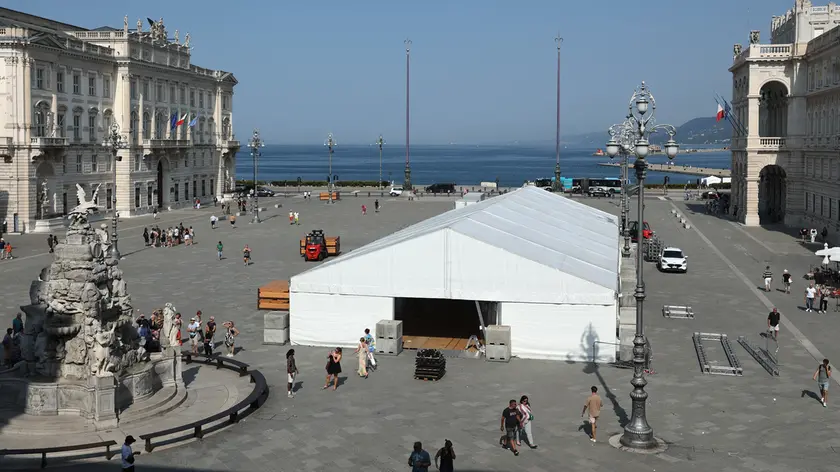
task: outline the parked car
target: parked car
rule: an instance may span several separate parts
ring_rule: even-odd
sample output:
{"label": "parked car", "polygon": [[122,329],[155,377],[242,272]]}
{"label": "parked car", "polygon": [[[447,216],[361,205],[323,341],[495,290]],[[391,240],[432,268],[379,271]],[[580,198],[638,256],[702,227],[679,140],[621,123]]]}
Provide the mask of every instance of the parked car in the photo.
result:
{"label": "parked car", "polygon": [[[635,243],[637,242],[638,232],[638,221],[630,221],[629,233],[631,237],[631,241]],[[645,220],[643,227],[643,239],[650,239],[654,233],[651,228],[648,222]]]}
{"label": "parked car", "polygon": [[403,192],[403,187],[401,186],[392,186],[389,190],[389,195],[393,197],[401,196]]}
{"label": "parked car", "polygon": [[684,254],[681,249],[674,247],[667,247],[662,252],[657,265],[659,270],[663,272],[672,271],[687,273],[687,258]]}
{"label": "parked car", "polygon": [[275,192],[265,187],[262,187],[257,190],[257,196],[260,197],[271,197],[275,196]]}
{"label": "parked car", "polygon": [[595,186],[597,187],[590,187],[588,191],[589,196],[594,197],[608,197],[612,195],[609,189],[605,187]]}
{"label": "parked car", "polygon": [[425,193],[453,193],[456,191],[454,183],[435,183],[425,188]]}

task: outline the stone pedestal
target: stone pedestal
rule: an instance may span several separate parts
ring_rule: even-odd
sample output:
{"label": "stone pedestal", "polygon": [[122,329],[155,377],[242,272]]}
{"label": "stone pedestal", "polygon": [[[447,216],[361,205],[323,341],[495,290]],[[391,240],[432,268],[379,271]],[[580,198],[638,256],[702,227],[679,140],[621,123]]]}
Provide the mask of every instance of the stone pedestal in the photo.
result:
{"label": "stone pedestal", "polygon": [[263,344],[274,345],[286,345],[289,341],[289,313],[286,311],[273,311],[264,314],[264,339]]}
{"label": "stone pedestal", "polygon": [[106,374],[89,378],[89,386],[93,388],[94,394],[93,417],[96,428],[100,429],[116,428],[118,423],[116,412],[116,382],[113,374]]}
{"label": "stone pedestal", "polygon": [[67,220],[61,217],[55,218],[36,220],[31,232],[34,233],[51,234],[63,232],[66,228]]}

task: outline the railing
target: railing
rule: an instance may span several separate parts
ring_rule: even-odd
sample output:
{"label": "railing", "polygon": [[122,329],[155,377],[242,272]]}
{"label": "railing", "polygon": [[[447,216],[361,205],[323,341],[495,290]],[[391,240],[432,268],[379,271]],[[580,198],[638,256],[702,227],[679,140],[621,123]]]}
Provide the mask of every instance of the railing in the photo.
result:
{"label": "railing", "polygon": [[227,144],[227,148],[240,148],[240,142],[237,140],[229,140],[225,143]]}
{"label": "railing", "polygon": [[771,137],[766,138],[759,138],[759,146],[763,148],[772,149],[780,149],[785,148],[785,144],[786,142],[785,138]]}
{"label": "railing", "polygon": [[248,370],[248,365],[230,358],[219,356],[209,356],[187,352],[181,354],[188,363],[194,357],[199,358],[203,357],[209,362],[217,362],[217,368],[224,367],[251,376],[250,382],[254,384],[254,390],[244,399],[228,409],[203,419],[176,427],[140,435],[139,438],[145,442],[145,452],[151,452],[154,447],[152,440],[162,437],[186,431],[192,430],[191,437],[201,439],[207,431],[202,428],[209,424],[225,419],[226,421],[213,427],[218,429],[227,425],[237,423],[243,418],[261,406],[269,395],[269,388],[265,378],[261,372],[254,370]]}
{"label": "railing", "polygon": [[144,139],[142,144],[146,147],[155,148],[171,148],[188,147],[193,143],[189,140],[185,139]]}
{"label": "railing", "polygon": [[30,145],[38,147],[59,147],[68,145],[68,139],[64,137],[30,137]]}
{"label": "railing", "polygon": [[43,448],[23,449],[4,449],[0,450],[0,456],[19,455],[33,455],[37,454],[41,455],[41,468],[46,468],[47,464],[47,454],[63,452],[74,452],[105,447],[105,457],[109,460],[117,453],[112,453],[110,448],[117,445],[116,441],[111,440],[105,441],[75,445]]}
{"label": "railing", "polygon": [[97,39],[108,40],[121,38],[125,37],[124,31],[120,30],[115,31],[65,31],[65,34],[75,37],[79,39]]}
{"label": "railing", "polygon": [[734,62],[749,59],[786,59],[791,57],[793,50],[792,44],[776,45],[769,45],[751,44],[746,47],[739,56],[734,59]]}

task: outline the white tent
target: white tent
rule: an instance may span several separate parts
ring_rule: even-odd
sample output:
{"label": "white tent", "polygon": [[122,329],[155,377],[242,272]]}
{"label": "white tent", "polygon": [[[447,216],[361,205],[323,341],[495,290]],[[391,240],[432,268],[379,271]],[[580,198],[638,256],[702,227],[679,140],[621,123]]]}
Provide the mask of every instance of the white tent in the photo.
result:
{"label": "white tent", "polygon": [[701,179],[701,185],[705,187],[720,184],[726,184],[731,183],[731,177],[723,177],[723,178],[716,176],[709,176]]}
{"label": "white tent", "polygon": [[499,302],[499,324],[511,326],[512,355],[521,357],[590,360],[595,351],[599,361],[612,361],[616,356],[614,346],[600,344],[592,351],[596,341],[615,344],[618,310],[620,247],[617,217],[536,187],[525,187],[504,195],[433,217],[292,277],[290,289],[290,338],[295,345],[352,346],[363,328],[373,328],[378,320],[395,319],[395,298],[457,299]]}

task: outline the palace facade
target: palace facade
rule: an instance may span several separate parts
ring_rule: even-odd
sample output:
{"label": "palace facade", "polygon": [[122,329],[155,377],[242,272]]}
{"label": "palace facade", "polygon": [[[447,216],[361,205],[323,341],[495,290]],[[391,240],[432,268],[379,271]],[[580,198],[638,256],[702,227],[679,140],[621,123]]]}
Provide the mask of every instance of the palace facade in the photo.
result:
{"label": "palace facade", "polygon": [[772,19],[770,44],[761,44],[759,31],[751,31],[748,46],[734,45],[734,63],[729,70],[733,73],[732,112],[744,129],[734,131],[732,143],[732,181],[733,203],[738,209],[737,218],[748,225],[783,223],[788,226],[827,229],[836,243],[840,234],[840,104],[840,28],[840,5],[815,6],[809,0],[796,0],[792,9]]}
{"label": "palace facade", "polygon": [[[238,80],[229,72],[201,68],[190,63],[190,34],[180,38],[177,29],[171,38],[161,19],[157,21],[138,20],[132,29],[126,16],[121,28],[104,27],[87,29],[6,9],[0,8],[0,70],[0,221],[7,221],[8,231],[31,232],[39,221],[63,216],[77,204],[77,183],[91,195],[98,186],[97,204],[107,212],[116,209],[122,218],[189,205],[197,198],[205,202],[221,195],[233,184],[236,155],[240,145],[233,135],[233,90]],[[108,144],[113,130],[120,136],[120,146]],[[173,116],[185,122],[173,128]]]}

